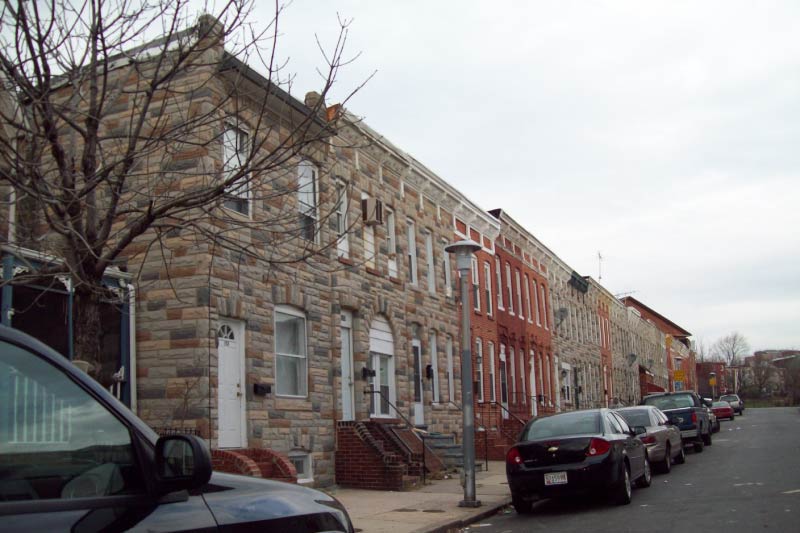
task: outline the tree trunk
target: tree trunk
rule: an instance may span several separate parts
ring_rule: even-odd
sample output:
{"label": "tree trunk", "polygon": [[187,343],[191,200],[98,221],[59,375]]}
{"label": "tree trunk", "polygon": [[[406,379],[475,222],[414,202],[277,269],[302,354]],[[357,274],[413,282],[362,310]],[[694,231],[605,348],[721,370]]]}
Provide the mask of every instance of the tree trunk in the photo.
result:
{"label": "tree trunk", "polygon": [[110,377],[113,372],[110,368],[109,362],[104,360],[101,347],[102,328],[101,311],[101,295],[86,286],[80,286],[75,289],[73,310],[74,314],[74,359],[87,361],[93,366],[88,373],[104,386],[110,385]]}

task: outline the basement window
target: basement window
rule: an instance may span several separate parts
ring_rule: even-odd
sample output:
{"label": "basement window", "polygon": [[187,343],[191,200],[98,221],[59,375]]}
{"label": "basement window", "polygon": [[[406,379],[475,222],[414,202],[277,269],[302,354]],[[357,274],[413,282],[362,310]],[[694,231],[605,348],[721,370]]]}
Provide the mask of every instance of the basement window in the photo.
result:
{"label": "basement window", "polygon": [[290,462],[295,466],[297,473],[297,479],[298,483],[309,483],[313,482],[313,474],[311,454],[303,451],[293,451],[288,454]]}

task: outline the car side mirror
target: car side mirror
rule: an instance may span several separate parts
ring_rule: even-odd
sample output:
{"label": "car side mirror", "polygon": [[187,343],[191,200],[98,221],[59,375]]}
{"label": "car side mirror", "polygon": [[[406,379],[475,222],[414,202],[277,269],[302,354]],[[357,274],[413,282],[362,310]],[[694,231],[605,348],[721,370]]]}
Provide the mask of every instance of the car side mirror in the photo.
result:
{"label": "car side mirror", "polygon": [[645,426],[633,426],[631,429],[634,436],[645,434],[647,431]]}
{"label": "car side mirror", "polygon": [[194,435],[172,435],[159,438],[156,444],[156,475],[159,491],[164,494],[171,492],[196,488],[205,484],[210,480],[212,469],[210,453],[205,441]]}
{"label": "car side mirror", "polygon": [[703,404],[707,407],[712,407],[712,402],[705,400],[703,400]]}

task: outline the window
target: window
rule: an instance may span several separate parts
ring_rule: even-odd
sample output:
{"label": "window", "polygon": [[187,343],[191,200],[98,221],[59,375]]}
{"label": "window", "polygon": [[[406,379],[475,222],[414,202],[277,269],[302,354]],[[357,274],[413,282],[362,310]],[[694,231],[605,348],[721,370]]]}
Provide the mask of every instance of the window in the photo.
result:
{"label": "window", "polygon": [[480,302],[480,289],[479,284],[478,263],[477,258],[473,256],[471,260],[472,288],[472,294],[473,300],[474,310],[479,312],[481,307]]}
{"label": "window", "polygon": [[506,284],[507,296],[508,310],[509,314],[514,315],[513,299],[512,280],[510,264],[506,262],[505,268]]}
{"label": "window", "polygon": [[495,372],[495,351],[494,344],[491,342],[488,343],[489,357],[489,372],[490,390],[490,401],[495,403],[496,399]]}
{"label": "window", "polygon": [[317,208],[318,202],[318,168],[308,161],[302,161],[298,166],[298,194],[299,216],[300,235],[305,239],[312,242],[317,242],[318,234],[317,228],[318,216]]}
{"label": "window", "polygon": [[547,303],[545,289],[545,287],[542,283],[541,287],[541,297],[543,313],[543,320],[544,328],[548,330],[548,318]]}
{"label": "window", "polygon": [[530,286],[527,274],[524,278],[525,292],[525,301],[527,313],[528,322],[532,324],[532,315],[530,295]]}
{"label": "window", "polygon": [[489,262],[484,262],[484,271],[485,293],[485,297],[488,317],[493,315],[493,304],[492,287],[491,268]]}
{"label": "window", "polygon": [[396,278],[398,274],[397,257],[396,223],[395,213],[387,208],[386,213],[387,242],[388,254],[388,273],[390,277]]}
{"label": "window", "polygon": [[372,269],[376,269],[375,254],[375,235],[374,226],[363,226],[363,238],[365,266]]}
{"label": "window", "polygon": [[453,342],[452,337],[448,335],[446,339],[447,374],[448,380],[448,399],[453,402],[455,402],[455,394],[454,371],[453,348]]}
{"label": "window", "polygon": [[348,208],[347,185],[342,182],[336,184],[337,200],[335,216],[337,233],[338,238],[337,243],[337,256],[346,258],[349,257],[349,250],[348,219],[347,214]]}
{"label": "window", "polygon": [[484,402],[484,381],[483,358],[482,340],[476,337],[475,346],[476,373],[477,383],[477,394],[476,401],[480,402]]}
{"label": "window", "polygon": [[275,313],[275,341],[276,363],[276,394],[286,396],[305,397],[307,393],[307,360],[306,321],[303,313],[295,309],[279,305]]}
{"label": "window", "polygon": [[437,336],[435,332],[431,332],[429,338],[431,358],[431,363],[433,374],[432,383],[433,391],[433,397],[432,401],[435,403],[439,403],[441,401],[440,397],[439,374],[438,357]]}
{"label": "window", "polygon": [[520,349],[519,354],[519,367],[521,390],[521,400],[524,405],[527,400],[526,380],[525,367],[525,362],[524,351]]}
{"label": "window", "polygon": [[572,375],[571,368],[565,365],[562,371],[563,380],[562,391],[565,402],[570,403],[572,394],[571,396],[572,389],[571,385],[572,381]]}
{"label": "window", "polygon": [[[248,135],[245,130],[227,122],[223,136],[223,161],[224,177],[226,181],[239,172],[246,163],[248,158]],[[232,184],[226,188],[223,206],[227,208],[245,215],[250,215],[250,195],[249,176],[245,173]]]}
{"label": "window", "polygon": [[516,370],[515,355],[515,351],[513,347],[509,347],[509,356],[511,375],[511,396],[514,403],[518,400],[517,397]]}
{"label": "window", "polygon": [[502,279],[500,259],[496,257],[495,260],[496,282],[498,290],[497,293],[497,306],[499,310],[504,310],[503,293]]}
{"label": "window", "polygon": [[313,473],[311,455],[303,451],[291,451],[288,455],[290,462],[295,466],[297,473],[297,483],[309,483],[313,481]]}
{"label": "window", "polygon": [[[447,251],[443,251],[443,270],[445,291],[445,295],[448,297],[452,296],[452,289],[451,268],[450,255]],[[447,243],[444,244],[447,246]]]}
{"label": "window", "polygon": [[425,235],[427,270],[427,280],[428,292],[434,295],[436,291],[435,280],[435,262],[433,246],[433,235],[429,229]]}
{"label": "window", "polygon": [[0,455],[3,464],[0,476],[0,502],[111,496],[119,494],[143,493],[145,488],[132,444],[128,427],[70,378],[36,354],[12,344],[0,342]]}
{"label": "window", "polygon": [[515,274],[515,278],[517,298],[517,309],[520,319],[524,319],[523,313],[522,300],[521,282],[520,271],[516,269]]}
{"label": "window", "polygon": [[407,219],[407,245],[408,249],[407,262],[407,272],[409,283],[416,285],[418,281],[416,244],[415,235],[416,233],[414,221]]}

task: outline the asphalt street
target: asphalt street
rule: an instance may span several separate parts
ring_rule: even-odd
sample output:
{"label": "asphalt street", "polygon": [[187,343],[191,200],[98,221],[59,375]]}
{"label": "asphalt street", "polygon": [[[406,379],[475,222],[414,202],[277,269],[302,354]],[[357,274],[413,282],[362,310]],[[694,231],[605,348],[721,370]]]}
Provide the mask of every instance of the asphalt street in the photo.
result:
{"label": "asphalt street", "polygon": [[655,474],[651,488],[635,488],[632,503],[624,507],[606,503],[602,498],[563,501],[545,500],[537,503],[531,515],[519,516],[509,507],[499,514],[472,525],[464,531],[487,533],[504,533],[538,531],[559,532],[625,532],[752,532],[757,531],[800,532],[800,409],[795,408],[746,409],[744,415],[732,421],[721,421],[721,432],[714,434],[713,445],[698,454],[687,450],[687,462],[683,465],[675,465],[670,474]]}

